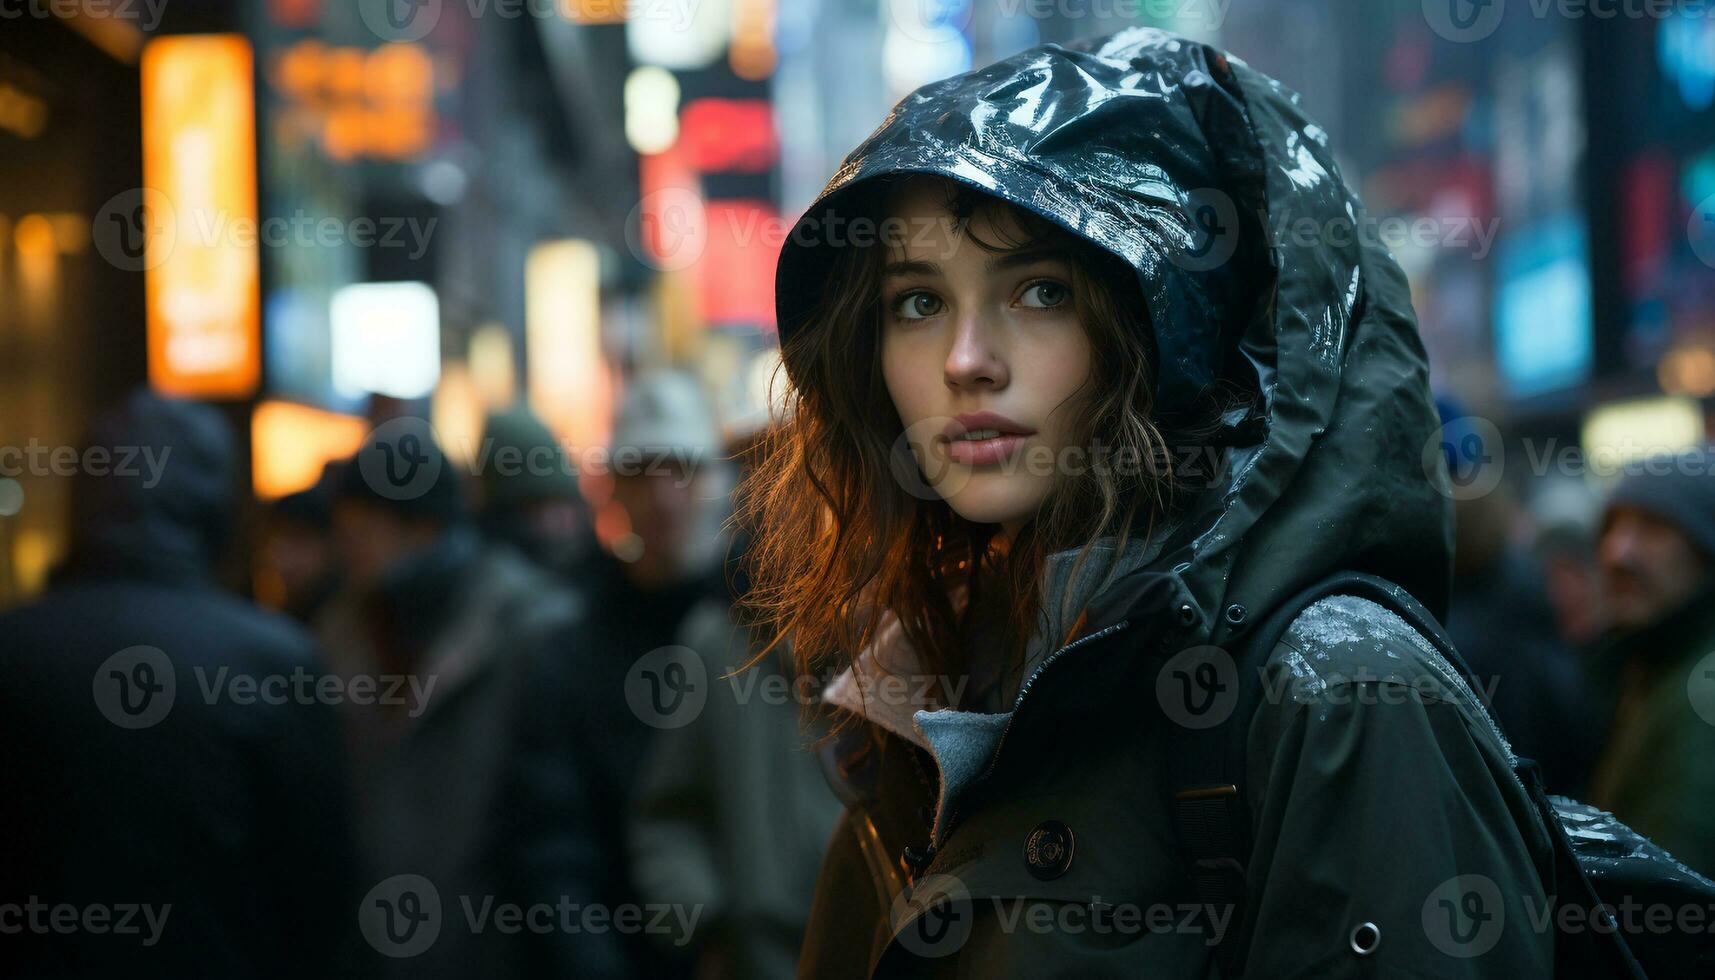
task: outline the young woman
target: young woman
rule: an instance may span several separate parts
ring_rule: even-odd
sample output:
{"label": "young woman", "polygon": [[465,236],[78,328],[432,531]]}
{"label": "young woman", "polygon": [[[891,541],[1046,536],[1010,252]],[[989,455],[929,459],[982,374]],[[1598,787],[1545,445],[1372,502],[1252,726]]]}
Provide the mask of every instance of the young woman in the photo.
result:
{"label": "young woman", "polygon": [[[1376,602],[1341,594],[1310,604],[1249,676],[1238,671],[1247,630],[1303,588],[1345,571],[1384,577],[1436,608],[1448,591],[1450,526],[1444,475],[1423,463],[1437,427],[1404,280],[1385,248],[1365,239],[1362,207],[1340,181],[1324,136],[1280,85],[1209,48],[1155,30],[1136,30],[1080,46],[1048,45],[914,92],[847,161],[786,243],[778,271],[779,331],[792,411],[740,499],[754,533],[751,608],[790,644],[844,723],[824,756],[846,811],[825,857],[800,968],[802,976],[1141,977],[1549,977],[1554,939],[1541,920],[1549,840],[1480,701],[1407,622]],[[1241,724],[1242,758],[1212,764],[1220,779],[1199,782],[1197,730]]]}

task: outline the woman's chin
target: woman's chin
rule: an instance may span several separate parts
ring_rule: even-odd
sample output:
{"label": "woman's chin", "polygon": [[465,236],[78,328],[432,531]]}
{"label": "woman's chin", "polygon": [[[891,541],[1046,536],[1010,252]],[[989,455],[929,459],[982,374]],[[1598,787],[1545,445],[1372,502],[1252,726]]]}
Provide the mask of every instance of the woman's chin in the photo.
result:
{"label": "woman's chin", "polygon": [[1049,487],[1048,481],[1034,476],[973,473],[956,492],[945,497],[950,508],[961,517],[974,523],[997,524],[1018,524],[1034,515],[1046,498]]}

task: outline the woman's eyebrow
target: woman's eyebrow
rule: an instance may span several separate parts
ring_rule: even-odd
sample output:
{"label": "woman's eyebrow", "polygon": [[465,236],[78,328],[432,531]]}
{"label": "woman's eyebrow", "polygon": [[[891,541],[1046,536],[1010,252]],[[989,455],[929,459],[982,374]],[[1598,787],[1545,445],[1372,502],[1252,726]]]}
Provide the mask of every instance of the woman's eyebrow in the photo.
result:
{"label": "woman's eyebrow", "polygon": [[1000,271],[1050,262],[1064,262],[1068,260],[1067,252],[1062,248],[1043,247],[1039,248],[1029,248],[1008,252],[988,259],[986,265],[989,271]]}
{"label": "woman's eyebrow", "polygon": [[919,275],[924,276],[936,276],[940,274],[939,266],[935,263],[919,260],[901,260],[887,263],[883,268],[882,273],[884,277],[899,277]]}

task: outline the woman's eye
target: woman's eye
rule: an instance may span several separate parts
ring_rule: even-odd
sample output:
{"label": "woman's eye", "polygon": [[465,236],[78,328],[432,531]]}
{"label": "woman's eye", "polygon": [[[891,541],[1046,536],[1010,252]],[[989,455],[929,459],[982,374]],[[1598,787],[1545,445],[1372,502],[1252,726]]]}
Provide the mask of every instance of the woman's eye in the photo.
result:
{"label": "woman's eye", "polygon": [[920,319],[930,317],[942,311],[942,301],[932,294],[924,292],[914,292],[901,297],[895,301],[895,313],[903,319]]}
{"label": "woman's eye", "polygon": [[1052,308],[1061,305],[1067,297],[1067,287],[1063,284],[1052,281],[1042,281],[1028,286],[1021,297],[1022,305],[1033,308]]}

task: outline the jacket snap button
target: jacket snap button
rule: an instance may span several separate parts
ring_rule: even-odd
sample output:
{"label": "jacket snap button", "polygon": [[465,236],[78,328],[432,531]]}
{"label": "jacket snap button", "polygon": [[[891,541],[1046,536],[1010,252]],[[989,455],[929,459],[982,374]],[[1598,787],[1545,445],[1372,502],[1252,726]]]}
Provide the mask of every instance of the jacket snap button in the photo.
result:
{"label": "jacket snap button", "polygon": [[1074,838],[1071,830],[1064,822],[1049,820],[1038,824],[1027,836],[1024,846],[1024,858],[1030,873],[1039,880],[1051,880],[1064,874],[1072,863],[1074,848]]}

